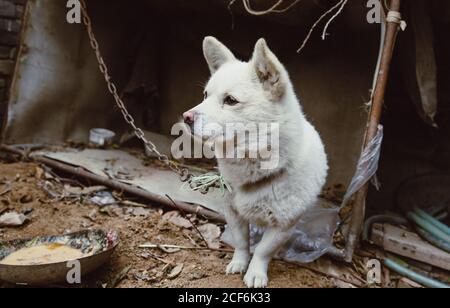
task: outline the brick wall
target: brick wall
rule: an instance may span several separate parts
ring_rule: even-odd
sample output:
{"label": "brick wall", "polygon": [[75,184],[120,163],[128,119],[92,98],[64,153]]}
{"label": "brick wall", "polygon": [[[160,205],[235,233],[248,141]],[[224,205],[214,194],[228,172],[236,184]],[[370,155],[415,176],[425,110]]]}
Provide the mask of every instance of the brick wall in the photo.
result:
{"label": "brick wall", "polygon": [[21,27],[21,20],[25,6],[27,0],[0,0],[0,129],[3,122],[6,111],[6,104],[9,84],[11,80],[11,76],[13,72],[15,61],[17,55],[19,38]]}

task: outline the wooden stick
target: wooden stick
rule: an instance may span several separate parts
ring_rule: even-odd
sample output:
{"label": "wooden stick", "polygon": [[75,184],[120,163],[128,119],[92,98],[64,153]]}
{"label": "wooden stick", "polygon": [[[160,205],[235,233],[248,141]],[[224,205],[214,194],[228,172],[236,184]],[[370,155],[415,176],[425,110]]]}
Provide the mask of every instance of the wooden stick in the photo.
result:
{"label": "wooden stick", "polygon": [[[400,27],[397,23],[391,22],[387,22],[387,29],[380,67],[374,93],[373,102],[370,113],[367,130],[364,143],[364,149],[376,137],[381,118],[390,69],[392,59],[395,47],[397,36]],[[369,182],[356,193],[355,200],[352,212],[351,221],[345,251],[345,261],[350,262],[352,261],[354,251],[361,234],[365,215],[365,207],[366,199],[369,189]],[[396,12],[400,12],[401,0],[392,0],[390,9]]]}
{"label": "wooden stick", "polygon": [[225,249],[205,247],[186,246],[172,245],[166,245],[148,244],[144,244],[139,246],[139,248],[157,248],[162,249],[160,248],[167,249],[173,249],[190,250],[209,251],[220,252],[233,253],[234,251],[230,249]]}

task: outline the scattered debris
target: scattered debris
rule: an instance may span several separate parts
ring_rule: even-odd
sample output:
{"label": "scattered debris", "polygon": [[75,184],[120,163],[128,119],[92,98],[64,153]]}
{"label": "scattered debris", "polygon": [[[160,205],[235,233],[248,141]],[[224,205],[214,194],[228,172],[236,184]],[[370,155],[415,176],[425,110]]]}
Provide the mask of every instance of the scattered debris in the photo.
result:
{"label": "scattered debris", "polygon": [[64,185],[64,190],[67,195],[75,195],[80,196],[87,195],[91,195],[95,193],[104,191],[108,189],[108,188],[104,186],[100,186],[84,187],[85,188],[80,187],[76,187],[68,185]]}
{"label": "scattered debris", "polygon": [[192,228],[192,223],[188,220],[182,217],[178,211],[170,211],[172,212],[168,212],[162,216],[162,219],[176,226],[187,229]]}
{"label": "scattered debris", "polygon": [[337,288],[342,289],[352,289],[357,288],[356,286],[350,283],[346,282],[343,281],[335,278],[332,278],[333,283],[335,284]]}
{"label": "scattered debris", "polygon": [[116,198],[115,198],[111,192],[107,191],[98,191],[90,200],[91,202],[99,206],[104,206],[116,204],[117,202]]}
{"label": "scattered debris", "polygon": [[143,270],[145,271],[139,272],[134,274],[134,278],[137,280],[147,282],[151,282],[155,279],[154,278],[150,276],[147,270]]}
{"label": "scattered debris", "polygon": [[138,208],[127,208],[126,210],[126,214],[132,215],[137,217],[141,217],[145,218],[149,217],[152,212],[152,210],[140,207],[136,207]]}
{"label": "scattered debris", "polygon": [[[90,287],[164,287],[211,287],[226,285],[230,287],[243,287],[241,280],[223,276],[223,270],[231,258],[231,249],[222,249],[216,250],[208,248],[191,225],[182,228],[171,223],[167,223],[170,227],[167,232],[159,232],[159,223],[164,214],[162,210],[149,208],[145,205],[122,199],[121,193],[115,193],[116,204],[98,207],[90,202],[90,198],[98,193],[92,187],[93,193],[89,194],[90,187],[69,183],[64,181],[58,182],[58,175],[52,175],[43,169],[35,171],[38,165],[19,163],[12,165],[0,165],[0,177],[3,182],[11,181],[12,194],[0,197],[0,212],[15,211],[26,215],[33,208],[33,224],[28,228],[5,228],[1,239],[9,240],[26,236],[32,237],[39,236],[42,231],[48,234],[66,234],[73,230],[79,230],[81,225],[97,225],[103,227],[115,227],[120,231],[123,242],[113,256],[112,262],[108,266],[83,280]],[[283,264],[275,264],[273,269],[274,277],[274,286],[319,286],[334,287],[328,278],[294,266]],[[209,222],[200,215],[190,214],[183,216],[178,212],[178,216],[192,222],[201,228]],[[138,245],[145,242],[156,243],[172,243],[180,245],[161,245],[152,249],[139,249]],[[30,193],[35,199],[30,205],[19,204],[20,197]],[[168,278],[172,272],[176,274],[175,268],[181,263],[185,264],[182,270],[173,280]],[[148,219],[141,219],[145,213],[144,211],[149,211]],[[13,182],[15,178],[19,178],[21,182]],[[51,194],[41,188],[45,186]],[[127,269],[126,265],[131,265],[133,269]],[[88,195],[77,196],[80,192]],[[285,280],[287,276],[295,278]],[[0,186],[1,191],[5,186]]]}
{"label": "scattered debris", "polygon": [[34,200],[33,196],[32,196],[28,194],[23,196],[22,196],[19,201],[22,204],[26,204],[30,203]]}
{"label": "scattered debris", "polygon": [[167,278],[172,279],[174,279],[178,277],[182,272],[184,268],[184,264],[177,264],[179,265],[175,266],[167,276]]}
{"label": "scattered debris", "polygon": [[38,180],[44,179],[43,178],[45,174],[45,170],[39,166],[36,166],[35,171],[35,178]]}
{"label": "scattered debris", "polygon": [[202,272],[193,272],[195,273],[190,273],[189,276],[189,280],[199,280],[204,278],[208,275]]}
{"label": "scattered debris", "polygon": [[10,191],[11,193],[11,188],[9,184],[8,187],[4,190],[1,192],[0,193],[0,197],[5,195],[9,193]]}
{"label": "scattered debris", "polygon": [[294,263],[303,267],[324,275],[328,277],[333,278],[339,280],[344,283],[349,284],[356,287],[362,287],[368,283],[364,279],[360,278],[358,274],[347,266],[341,265],[331,261],[330,259],[323,258],[309,264],[299,264],[295,262]]}
{"label": "scattered debris", "polygon": [[95,223],[97,219],[97,210],[95,209],[93,209],[89,214],[84,216],[86,218],[90,220],[90,221]]}
{"label": "scattered debris", "polygon": [[226,253],[231,253],[235,250],[229,249],[224,249],[208,247],[191,246],[171,245],[163,245],[148,243],[142,245],[140,245],[139,248],[159,249],[164,252],[169,253],[174,253],[183,250],[207,250],[218,251]]}
{"label": "scattered debris", "polygon": [[220,240],[221,234],[221,230],[218,226],[214,224],[209,223],[198,227],[199,232],[200,232],[210,248],[215,249],[219,249],[221,245]]}
{"label": "scattered debris", "polygon": [[19,227],[23,225],[28,219],[25,215],[20,213],[20,214],[16,212],[9,212],[0,216],[0,227]]}
{"label": "scattered debris", "polygon": [[119,167],[117,168],[106,168],[103,170],[104,172],[110,179],[123,180],[127,181],[128,180],[132,180],[135,178],[131,175],[130,171],[123,167]]}
{"label": "scattered debris", "polygon": [[132,267],[133,266],[129,265],[121,270],[111,281],[107,286],[107,288],[115,288],[122,280],[126,278]]}
{"label": "scattered debris", "polygon": [[[204,226],[205,230],[204,231],[209,233],[210,241],[207,240],[203,234],[192,220],[188,220],[199,236],[204,242],[207,248],[216,249],[220,248],[220,240],[218,239],[220,236],[220,228],[219,231],[219,235],[216,241],[214,238],[215,236],[215,232],[211,230],[206,230],[209,228],[205,227]],[[170,196],[166,194],[166,196],[174,206],[176,208],[181,212],[183,216],[187,218],[186,214]],[[210,244],[211,241],[212,247]]]}

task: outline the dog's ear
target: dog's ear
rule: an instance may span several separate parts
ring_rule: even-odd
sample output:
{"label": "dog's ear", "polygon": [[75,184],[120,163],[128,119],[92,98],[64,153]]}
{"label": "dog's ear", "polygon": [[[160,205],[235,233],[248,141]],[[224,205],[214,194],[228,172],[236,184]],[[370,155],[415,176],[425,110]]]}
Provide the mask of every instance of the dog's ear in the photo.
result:
{"label": "dog's ear", "polygon": [[256,44],[252,60],[253,65],[258,79],[263,85],[264,90],[268,92],[272,100],[277,101],[283,97],[286,91],[286,74],[283,66],[273,52],[269,48],[265,40],[260,38]]}
{"label": "dog's ear", "polygon": [[216,72],[222,65],[228,62],[236,60],[236,59],[232,52],[223,44],[214,37],[209,36],[204,39],[203,44],[203,50],[205,58],[209,66],[210,70],[212,74]]}

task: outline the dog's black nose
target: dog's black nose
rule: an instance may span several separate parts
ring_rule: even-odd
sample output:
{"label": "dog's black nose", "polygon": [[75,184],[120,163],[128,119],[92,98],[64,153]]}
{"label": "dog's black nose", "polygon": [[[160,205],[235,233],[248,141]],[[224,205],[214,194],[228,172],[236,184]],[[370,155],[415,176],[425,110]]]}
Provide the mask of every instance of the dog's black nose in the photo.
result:
{"label": "dog's black nose", "polygon": [[189,125],[193,125],[195,120],[195,115],[193,111],[188,111],[183,114],[184,122]]}

